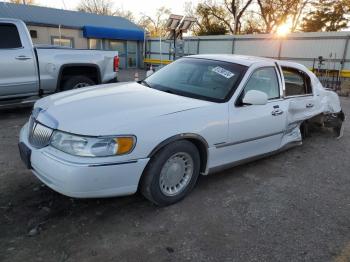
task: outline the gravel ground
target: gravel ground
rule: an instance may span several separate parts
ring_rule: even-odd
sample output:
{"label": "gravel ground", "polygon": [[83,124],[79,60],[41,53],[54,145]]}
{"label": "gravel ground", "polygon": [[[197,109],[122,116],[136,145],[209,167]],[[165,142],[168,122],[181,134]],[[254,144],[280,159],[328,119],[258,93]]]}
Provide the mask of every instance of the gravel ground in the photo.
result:
{"label": "gravel ground", "polygon": [[[17,149],[18,132],[30,114],[30,109],[23,108],[1,111],[0,117],[0,261],[222,261],[332,261],[341,262],[350,261],[350,125],[347,121],[344,137],[337,141],[331,133],[325,130],[314,133],[301,146],[279,154],[216,174],[201,178],[195,190],[183,201],[170,207],[160,208],[154,206],[137,194],[129,197],[108,199],[76,200],[61,195],[42,185],[21,163]],[[350,98],[344,98],[342,102],[345,113],[350,116]]]}

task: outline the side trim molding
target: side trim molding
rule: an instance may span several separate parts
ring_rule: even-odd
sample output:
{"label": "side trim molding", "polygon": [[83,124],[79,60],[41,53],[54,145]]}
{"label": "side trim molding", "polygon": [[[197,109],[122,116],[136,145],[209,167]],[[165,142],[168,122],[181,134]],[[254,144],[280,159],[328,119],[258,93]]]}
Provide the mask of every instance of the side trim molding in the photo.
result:
{"label": "side trim molding", "polygon": [[220,144],[216,144],[215,147],[219,149],[220,148],[231,146],[235,145],[249,142],[254,141],[265,138],[271,137],[276,135],[283,134],[286,132],[284,131],[280,131],[282,132],[278,132],[266,135],[253,138],[249,139],[242,140],[230,143]]}

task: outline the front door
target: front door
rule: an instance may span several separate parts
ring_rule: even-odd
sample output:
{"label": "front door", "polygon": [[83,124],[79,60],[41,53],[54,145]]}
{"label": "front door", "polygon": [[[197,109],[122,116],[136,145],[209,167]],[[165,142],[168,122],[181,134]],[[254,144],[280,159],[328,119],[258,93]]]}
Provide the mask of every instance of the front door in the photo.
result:
{"label": "front door", "polygon": [[[234,108],[230,109],[229,130],[230,142],[228,146],[230,157],[232,157],[232,162],[267,153],[276,150],[280,147],[283,134],[286,128],[287,114],[287,103],[281,97],[281,93],[280,82],[275,67],[264,67],[256,69],[252,74],[250,78],[247,82],[240,96],[236,102]],[[266,105],[244,105],[242,102],[243,96],[250,90],[258,90],[267,94],[269,100]]]}
{"label": "front door", "polygon": [[32,46],[23,46],[18,30],[15,24],[9,23],[0,23],[0,98],[5,98],[13,96],[19,97],[20,96],[25,96],[37,94],[38,90],[38,75],[33,53]]}

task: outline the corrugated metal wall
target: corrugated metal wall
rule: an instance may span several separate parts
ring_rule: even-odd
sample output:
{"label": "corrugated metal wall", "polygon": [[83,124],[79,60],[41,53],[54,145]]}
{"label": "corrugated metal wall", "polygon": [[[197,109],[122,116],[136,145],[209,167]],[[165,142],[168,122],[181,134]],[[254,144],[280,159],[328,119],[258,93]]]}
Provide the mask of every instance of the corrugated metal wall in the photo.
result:
{"label": "corrugated metal wall", "polygon": [[[238,54],[269,57],[279,59],[283,59],[301,63],[310,68],[314,65],[314,59],[318,64],[318,57],[321,56],[328,61],[325,63],[332,63],[332,67],[336,66],[339,69],[350,70],[350,46],[349,42],[350,36],[350,32],[331,32],[327,33],[297,33],[291,34],[284,38],[279,38],[274,35],[260,35],[224,36],[214,36],[192,37],[184,38],[184,51],[185,55],[200,54],[210,54],[217,53]],[[172,56],[171,52],[172,48],[172,41],[162,40],[162,50],[160,53],[160,43],[159,39],[148,39],[147,43],[146,58],[156,59],[171,60]]]}

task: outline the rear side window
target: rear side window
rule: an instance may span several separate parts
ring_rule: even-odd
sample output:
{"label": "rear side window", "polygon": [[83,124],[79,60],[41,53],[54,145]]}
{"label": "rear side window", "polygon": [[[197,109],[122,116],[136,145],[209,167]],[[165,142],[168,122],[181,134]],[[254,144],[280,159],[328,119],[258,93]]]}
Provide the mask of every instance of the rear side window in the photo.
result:
{"label": "rear side window", "polygon": [[0,24],[0,49],[18,48],[22,46],[19,34],[17,28],[14,24]]}
{"label": "rear side window", "polygon": [[282,69],[285,81],[285,88],[286,96],[290,96],[305,95],[312,94],[311,82],[309,77],[303,72],[297,69],[285,67],[282,67]]}

